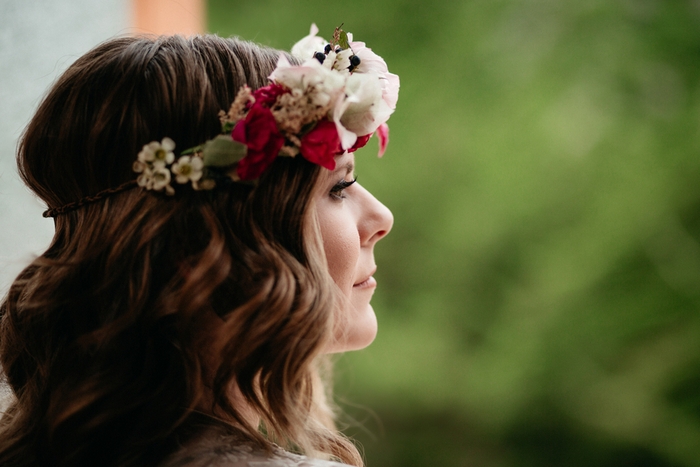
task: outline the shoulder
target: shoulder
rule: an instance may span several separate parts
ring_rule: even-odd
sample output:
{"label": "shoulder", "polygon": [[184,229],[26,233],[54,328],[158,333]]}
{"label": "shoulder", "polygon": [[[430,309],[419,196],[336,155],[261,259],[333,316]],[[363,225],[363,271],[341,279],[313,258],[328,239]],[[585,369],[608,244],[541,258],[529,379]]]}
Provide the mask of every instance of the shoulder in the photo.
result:
{"label": "shoulder", "polygon": [[270,452],[259,449],[248,444],[242,443],[238,440],[222,438],[198,443],[196,445],[184,447],[169,458],[160,467],[348,467],[347,464],[311,458],[291,453],[276,447]]}

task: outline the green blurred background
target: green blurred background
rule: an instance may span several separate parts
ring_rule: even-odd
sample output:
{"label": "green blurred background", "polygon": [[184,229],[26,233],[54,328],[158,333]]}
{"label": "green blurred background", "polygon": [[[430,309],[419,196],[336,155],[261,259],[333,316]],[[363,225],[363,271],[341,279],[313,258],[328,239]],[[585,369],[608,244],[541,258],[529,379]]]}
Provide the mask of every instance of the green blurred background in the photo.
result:
{"label": "green blurred background", "polygon": [[354,0],[350,2],[261,0],[209,0],[209,31],[237,36],[287,50],[316,22],[327,39],[339,23],[382,55],[401,80],[400,104],[391,120],[391,143],[383,160],[376,160],[374,141],[359,155],[359,180],[395,212],[394,231],[376,247],[379,286],[374,301],[381,333],[371,348],[339,358],[336,389],[352,422],[345,432],[362,442],[369,467],[680,466],[700,466],[700,24],[700,2],[660,0],[503,1]]}

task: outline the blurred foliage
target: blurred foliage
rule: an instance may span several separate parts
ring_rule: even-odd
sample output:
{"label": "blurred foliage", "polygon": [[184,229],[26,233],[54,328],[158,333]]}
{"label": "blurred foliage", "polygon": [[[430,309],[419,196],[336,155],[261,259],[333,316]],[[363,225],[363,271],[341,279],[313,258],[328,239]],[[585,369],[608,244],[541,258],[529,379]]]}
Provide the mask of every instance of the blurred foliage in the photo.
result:
{"label": "blurred foliage", "polygon": [[289,2],[280,0],[209,0],[209,30],[289,50],[315,20],[326,38],[339,23],[381,54],[402,80],[399,107],[390,122],[392,139],[386,157],[377,161],[372,141],[359,160],[359,180],[395,212],[394,232],[376,248],[379,287],[373,301],[380,323],[380,335],[371,347],[339,359],[338,392],[343,398],[363,406],[347,409],[361,424],[347,429],[363,443],[369,467],[456,466],[514,467],[537,466],[700,466],[700,1],[596,0],[569,2],[554,0],[474,0],[470,1],[374,0]]}

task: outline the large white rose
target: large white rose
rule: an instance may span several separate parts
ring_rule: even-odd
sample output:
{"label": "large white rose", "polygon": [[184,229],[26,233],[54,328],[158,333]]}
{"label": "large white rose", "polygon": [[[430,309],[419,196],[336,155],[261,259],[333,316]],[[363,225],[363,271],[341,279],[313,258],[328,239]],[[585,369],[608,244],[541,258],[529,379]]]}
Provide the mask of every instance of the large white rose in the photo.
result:
{"label": "large white rose", "polygon": [[380,79],[375,74],[367,74],[353,73],[347,80],[345,91],[347,97],[344,103],[341,115],[339,120],[343,127],[359,136],[373,133],[381,124],[386,122],[393,111],[382,98],[382,88]]}
{"label": "large white rose", "polygon": [[395,109],[398,98],[398,93],[400,85],[399,78],[397,75],[389,72],[385,61],[366,46],[364,42],[351,42],[350,46],[354,52],[360,59],[360,65],[354,71],[354,73],[366,73],[375,74],[380,77],[382,86],[382,96],[384,100],[391,109]]}

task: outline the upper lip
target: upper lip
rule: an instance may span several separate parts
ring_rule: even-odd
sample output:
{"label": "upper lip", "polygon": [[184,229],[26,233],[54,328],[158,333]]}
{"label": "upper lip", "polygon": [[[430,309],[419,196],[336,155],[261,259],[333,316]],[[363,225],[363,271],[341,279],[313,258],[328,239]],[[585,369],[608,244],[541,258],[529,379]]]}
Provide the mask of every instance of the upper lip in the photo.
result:
{"label": "upper lip", "polygon": [[364,277],[353,285],[357,285],[367,281],[371,277],[373,276],[377,269],[377,268],[378,267],[374,266],[369,273],[361,277]]}

